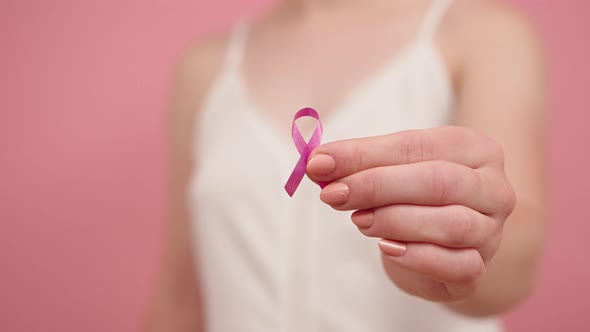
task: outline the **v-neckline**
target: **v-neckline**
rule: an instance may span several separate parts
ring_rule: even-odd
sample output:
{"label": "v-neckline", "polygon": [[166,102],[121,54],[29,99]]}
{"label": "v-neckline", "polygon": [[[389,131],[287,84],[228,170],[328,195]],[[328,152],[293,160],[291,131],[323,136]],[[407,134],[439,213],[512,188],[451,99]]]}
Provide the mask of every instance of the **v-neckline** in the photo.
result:
{"label": "v-neckline", "polygon": [[[415,39],[404,45],[395,55],[362,78],[349,89],[342,97],[341,102],[336,103],[331,109],[328,116],[322,118],[322,125],[325,132],[331,132],[337,128],[337,123],[350,113],[345,111],[351,106],[355,104],[368,91],[385,77],[389,77],[401,69],[404,62],[421,46],[421,39]],[[284,150],[280,148],[291,147],[293,143],[284,137],[290,137],[290,133],[287,135],[281,133],[280,126],[278,126],[276,121],[272,121],[264,114],[273,114],[267,109],[259,105],[253,97],[248,88],[241,62],[235,69],[233,73],[238,87],[239,95],[242,97],[245,104],[241,112],[246,112],[253,118],[263,127],[264,127],[269,135],[269,139],[277,143],[277,150]],[[313,105],[301,105],[300,108],[307,107],[313,107]],[[321,109],[317,109],[317,110],[321,117]],[[293,113],[297,111],[293,109]]]}

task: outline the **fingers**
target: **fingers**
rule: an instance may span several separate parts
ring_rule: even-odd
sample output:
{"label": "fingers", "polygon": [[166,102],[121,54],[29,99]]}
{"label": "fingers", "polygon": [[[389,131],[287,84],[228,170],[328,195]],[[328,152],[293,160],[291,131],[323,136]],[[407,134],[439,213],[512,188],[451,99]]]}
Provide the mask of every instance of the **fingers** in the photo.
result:
{"label": "fingers", "polygon": [[403,205],[391,205],[385,207],[367,210],[356,211],[352,216],[353,221],[365,236],[390,239],[405,242],[422,242],[431,243],[446,247],[457,248],[476,248],[480,253],[486,262],[499,244],[501,226],[500,222],[478,212],[461,205],[452,205],[439,207],[429,206]]}
{"label": "fingers", "polygon": [[[424,243],[406,243],[404,253],[399,256],[399,250],[392,249],[388,240],[380,240],[379,246],[384,256],[384,263],[386,268],[403,269],[424,277],[401,279],[388,271],[389,276],[403,289],[412,294],[437,300],[450,301],[465,297],[468,293],[475,292],[485,273],[485,265],[477,251],[473,249],[452,249]],[[430,283],[424,276],[443,284]]]}
{"label": "fingers", "polygon": [[452,300],[446,285],[442,282],[431,278],[425,275],[410,271],[392,262],[384,255],[382,255],[383,266],[385,271],[391,280],[402,290],[412,295],[420,297],[431,301],[444,302],[448,302]]}
{"label": "fingers", "polygon": [[372,137],[339,141],[325,144],[318,147],[311,154],[307,168],[308,174],[313,181],[332,181],[370,168],[394,165],[409,164],[423,161],[444,160],[460,164],[472,168],[478,168],[488,163],[503,164],[503,153],[501,148],[497,143],[472,129],[460,127],[441,127],[430,129],[403,131],[387,135]]}
{"label": "fingers", "polygon": [[[491,214],[496,213],[509,214],[514,204],[514,194],[506,180],[499,177],[494,177],[458,164],[442,161],[429,161],[408,165],[404,165],[381,167],[365,170],[344,178],[325,187],[320,194],[321,200],[338,210],[350,210],[365,209],[395,204],[406,204],[439,206],[456,204],[465,206],[485,214]],[[490,181],[498,181],[494,185],[490,185]]]}

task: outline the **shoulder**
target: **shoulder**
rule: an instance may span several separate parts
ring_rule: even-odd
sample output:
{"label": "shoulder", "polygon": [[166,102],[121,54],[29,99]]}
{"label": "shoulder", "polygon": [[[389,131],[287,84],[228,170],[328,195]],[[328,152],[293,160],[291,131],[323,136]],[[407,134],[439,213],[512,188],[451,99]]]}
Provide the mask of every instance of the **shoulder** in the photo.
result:
{"label": "shoulder", "polygon": [[462,53],[468,56],[487,55],[491,53],[528,51],[532,53],[541,53],[540,40],[533,20],[520,8],[501,0],[456,0],[450,10],[446,30],[455,41],[456,45]]}
{"label": "shoulder", "polygon": [[459,90],[466,76],[472,75],[474,72],[498,75],[502,74],[507,75],[506,79],[512,76],[532,75],[537,76],[541,81],[544,71],[544,56],[540,38],[537,32],[534,21],[522,10],[504,1],[498,0],[455,0],[442,23],[440,33],[443,47],[448,55],[449,66],[456,86]]}
{"label": "shoulder", "polygon": [[490,20],[501,18],[507,18],[516,19],[516,21],[521,21],[526,20],[527,17],[521,9],[513,4],[505,0],[452,0],[451,12],[458,13],[463,12],[465,18],[470,18],[475,21],[482,19]]}
{"label": "shoulder", "polygon": [[173,154],[180,156],[184,159],[189,158],[193,131],[199,109],[213,81],[223,65],[226,50],[229,38],[229,33],[225,32],[209,36],[193,43],[182,52],[177,60],[173,75],[168,111],[166,116],[167,130]]}
{"label": "shoulder", "polygon": [[200,106],[216,76],[223,66],[225,54],[229,39],[229,32],[222,32],[216,34],[210,35],[193,42],[183,50],[177,59],[173,72],[171,91],[170,105],[168,113],[168,118],[171,125],[177,130],[189,131],[191,128],[183,128],[192,123],[195,116]]}
{"label": "shoulder", "polygon": [[177,60],[174,75],[174,88],[179,89],[183,92],[187,93],[195,99],[205,93],[205,91],[212,82],[222,66],[225,58],[225,54],[229,39],[229,32],[222,32],[205,37],[193,43],[183,50]]}

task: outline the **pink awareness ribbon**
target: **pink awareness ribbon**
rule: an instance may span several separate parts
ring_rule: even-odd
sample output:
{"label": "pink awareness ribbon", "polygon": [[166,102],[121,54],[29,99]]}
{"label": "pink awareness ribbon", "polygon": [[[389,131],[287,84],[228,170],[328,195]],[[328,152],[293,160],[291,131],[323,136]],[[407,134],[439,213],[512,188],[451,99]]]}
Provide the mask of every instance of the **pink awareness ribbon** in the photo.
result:
{"label": "pink awareness ribbon", "polygon": [[[321,122],[317,111],[312,108],[303,108],[294,115],[291,132],[293,141],[300,155],[299,159],[287,182],[284,187],[288,195],[292,197],[306,173],[307,162],[310,154],[316,147],[320,145],[323,133]],[[308,142],[305,141],[300,132],[296,124],[296,120],[304,116],[314,117],[317,121],[316,126]],[[318,183],[321,188],[323,188],[328,184],[320,182]]]}

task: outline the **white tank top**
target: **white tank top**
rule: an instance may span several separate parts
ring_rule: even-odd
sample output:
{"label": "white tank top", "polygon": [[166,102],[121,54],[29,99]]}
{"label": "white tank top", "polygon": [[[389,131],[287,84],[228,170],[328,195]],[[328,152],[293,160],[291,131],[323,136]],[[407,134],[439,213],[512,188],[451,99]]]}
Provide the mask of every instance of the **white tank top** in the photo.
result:
{"label": "white tank top", "polygon": [[[193,219],[193,240],[204,299],[204,314],[208,332],[429,332],[495,332],[500,330],[497,321],[470,319],[451,312],[446,307],[405,294],[390,281],[383,270],[376,240],[362,235],[350,221],[350,213],[335,211],[319,201],[319,188],[306,178],[291,199],[282,188],[299,157],[290,139],[290,128],[278,131],[255,107],[245,92],[240,67],[247,31],[243,25],[236,28],[229,44],[226,62],[202,106],[195,130],[197,160],[189,196]],[[407,129],[434,127],[449,123],[454,94],[447,70],[433,42],[433,36],[451,0],[434,0],[416,39],[381,71],[359,86],[324,126],[323,142],[384,134]]]}

